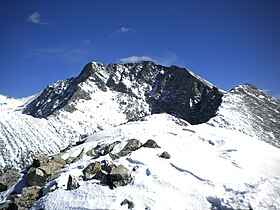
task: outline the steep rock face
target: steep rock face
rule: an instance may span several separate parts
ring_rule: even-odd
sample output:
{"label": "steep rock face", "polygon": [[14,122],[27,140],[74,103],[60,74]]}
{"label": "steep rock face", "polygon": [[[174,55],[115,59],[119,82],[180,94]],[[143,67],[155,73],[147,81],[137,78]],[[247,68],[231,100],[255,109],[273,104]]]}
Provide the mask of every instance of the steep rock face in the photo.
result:
{"label": "steep rock face", "polygon": [[185,69],[174,66],[169,67],[171,68],[164,68],[164,71],[158,75],[152,91],[150,97],[149,101],[152,106],[152,113],[160,113],[165,112],[186,120],[192,124],[197,124],[207,122],[210,118],[214,116],[221,102],[222,93],[215,87],[203,82],[189,72]]}
{"label": "steep rock face", "polygon": [[280,148],[280,101],[268,95],[264,92],[250,84],[244,84],[246,85],[241,85],[234,88],[224,95],[222,99],[222,103],[217,113],[217,116],[210,120],[208,123],[215,126],[221,127],[225,127],[233,130],[237,130],[251,136],[255,136],[262,140],[275,146]]}
{"label": "steep rock face", "polygon": [[[67,105],[70,100],[81,99],[89,100],[90,98],[89,94],[81,89],[80,90],[79,84],[83,82],[88,79],[95,83],[101,90],[106,91],[106,87],[102,79],[98,77],[98,73],[94,73],[94,70],[98,72],[98,68],[102,68],[101,64],[94,63],[95,66],[93,68],[93,64],[87,64],[82,71],[79,76],[63,81],[58,81],[48,86],[37,98],[27,105],[23,112],[24,114],[28,114],[40,118],[46,118],[54,112],[62,108]],[[70,108],[68,111],[72,111]]]}
{"label": "steep rock face", "polygon": [[[184,119],[193,124],[204,123],[214,116],[221,102],[222,93],[215,87],[197,77],[185,69],[174,66],[168,67],[157,65],[151,62],[141,62],[136,64],[111,64],[106,67],[99,63],[90,63],[86,65],[79,76],[65,81],[60,81],[47,87],[40,96],[26,107],[24,113],[29,114],[35,117],[47,117],[58,110],[63,109],[69,112],[73,112],[78,109],[75,103],[80,99],[89,100],[97,96],[96,91],[102,92],[113,91],[114,96],[119,104],[119,111],[125,114],[126,120],[135,120],[148,114],[165,112]],[[88,87],[83,86],[96,86],[96,89]]]}

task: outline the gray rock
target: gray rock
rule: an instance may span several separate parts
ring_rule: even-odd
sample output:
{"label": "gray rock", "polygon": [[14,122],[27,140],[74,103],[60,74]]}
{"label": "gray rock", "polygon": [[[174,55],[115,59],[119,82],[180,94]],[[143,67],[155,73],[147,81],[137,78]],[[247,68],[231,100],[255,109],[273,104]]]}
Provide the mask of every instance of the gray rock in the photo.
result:
{"label": "gray rock", "polygon": [[127,143],[122,150],[119,153],[115,154],[119,157],[125,156],[133,152],[134,151],[139,149],[142,145],[142,144],[139,140],[135,139],[131,139],[127,141]]}
{"label": "gray rock", "polygon": [[127,204],[128,205],[128,209],[133,209],[135,206],[133,202],[127,199],[124,199],[124,201],[122,201],[120,205],[122,206]]}
{"label": "gray rock", "polygon": [[17,169],[10,167],[6,167],[4,170],[3,174],[0,177],[0,192],[5,191],[10,188],[17,183],[20,177],[19,171]]}
{"label": "gray rock", "polygon": [[26,208],[30,208],[36,200],[38,200],[42,195],[42,188],[38,186],[32,186],[30,187],[26,187],[22,189],[21,197],[15,201],[16,203],[19,207],[19,209],[22,209],[22,207]]}
{"label": "gray rock", "polygon": [[152,148],[161,148],[160,145],[159,147],[155,141],[150,139],[151,140],[149,140],[145,143],[141,146],[143,147]]}
{"label": "gray rock", "polygon": [[159,157],[167,159],[170,159],[171,156],[170,155],[168,152],[164,151]]}
{"label": "gray rock", "polygon": [[129,170],[125,167],[123,165],[119,165],[118,167],[112,169],[112,170],[109,175],[109,178],[111,182],[112,182],[114,186],[124,186],[130,183],[131,181],[131,174]]}
{"label": "gray rock", "polygon": [[73,190],[79,188],[80,185],[76,177],[72,177],[70,174],[68,179],[67,186],[67,190]]}
{"label": "gray rock", "polygon": [[49,180],[51,180],[55,178],[61,173],[61,169],[64,165],[60,163],[53,160],[50,161],[46,164],[42,166],[41,165],[38,169],[42,170],[45,173]]}
{"label": "gray rock", "polygon": [[91,163],[82,171],[83,173],[83,178],[84,180],[88,180],[92,179],[95,174],[99,171],[101,170],[101,164],[98,160],[97,162]]}
{"label": "gray rock", "polygon": [[26,181],[27,185],[32,186],[42,186],[46,183],[47,179],[46,175],[45,175],[44,171],[41,171],[43,170],[36,168],[32,168],[34,169],[31,169],[28,173],[26,177]]}

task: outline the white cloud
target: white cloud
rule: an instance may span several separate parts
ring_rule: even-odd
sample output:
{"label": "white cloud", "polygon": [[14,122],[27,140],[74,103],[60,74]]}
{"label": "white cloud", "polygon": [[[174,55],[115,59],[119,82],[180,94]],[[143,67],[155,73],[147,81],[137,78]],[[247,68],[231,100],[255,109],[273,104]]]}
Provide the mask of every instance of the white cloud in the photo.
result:
{"label": "white cloud", "polygon": [[41,18],[42,15],[37,11],[35,11],[35,12],[31,14],[28,18],[28,21],[35,24],[46,25],[51,25],[54,23],[44,22],[42,21]]}
{"label": "white cloud", "polygon": [[121,57],[120,62],[125,63],[136,63],[142,61],[148,61],[157,62],[156,60],[148,56],[132,56],[130,57],[122,58]]}
{"label": "white cloud", "polygon": [[122,27],[113,32],[110,36],[114,36],[126,33],[135,32],[135,29],[131,28]]}
{"label": "white cloud", "polygon": [[146,56],[147,55],[141,56],[132,56],[119,59],[120,62],[125,63],[136,63],[142,61],[151,61],[157,64],[163,65],[163,66],[180,65],[178,66],[182,65],[182,64],[178,62],[178,59],[175,53],[171,52],[168,52],[161,56],[154,57]]}
{"label": "white cloud", "polygon": [[268,94],[269,94],[270,90],[271,89],[263,89],[262,91]]}

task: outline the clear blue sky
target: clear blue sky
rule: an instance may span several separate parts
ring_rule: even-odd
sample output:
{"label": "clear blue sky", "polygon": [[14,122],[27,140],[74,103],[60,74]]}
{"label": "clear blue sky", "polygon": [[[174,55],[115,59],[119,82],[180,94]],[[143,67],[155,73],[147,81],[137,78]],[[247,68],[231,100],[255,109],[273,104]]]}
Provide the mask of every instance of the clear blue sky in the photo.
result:
{"label": "clear blue sky", "polygon": [[33,94],[41,90],[54,81],[78,75],[85,64],[91,61],[97,61],[107,64],[149,59],[168,66],[172,64],[187,68],[225,90],[242,83],[251,83],[275,96],[280,97],[280,0],[168,0],[160,1],[144,0],[140,1],[132,0],[7,0],[0,0],[0,93],[15,97],[21,97]]}

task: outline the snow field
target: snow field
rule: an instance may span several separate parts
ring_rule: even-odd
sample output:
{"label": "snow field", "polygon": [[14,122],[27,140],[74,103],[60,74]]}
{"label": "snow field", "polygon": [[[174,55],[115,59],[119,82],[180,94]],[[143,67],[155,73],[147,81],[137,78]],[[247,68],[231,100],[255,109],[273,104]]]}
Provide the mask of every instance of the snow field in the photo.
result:
{"label": "snow field", "polygon": [[[225,206],[235,209],[279,209],[280,193],[279,189],[280,183],[280,156],[279,149],[241,133],[221,128],[214,128],[206,124],[191,126],[183,126],[177,125],[175,120],[170,116],[165,114],[147,116],[144,121],[133,122],[94,134],[83,144],[68,151],[63,158],[79,153],[83,148],[90,149],[98,145],[111,143],[115,141],[123,142],[116,146],[113,153],[120,151],[129,139],[135,138],[144,143],[149,139],[153,139],[162,148],[141,148],[129,155],[113,161],[117,165],[123,165],[131,170],[135,165],[140,168],[132,173],[133,180],[129,185],[112,190],[105,186],[97,185],[98,180],[80,181],[80,188],[70,191],[65,190],[69,173],[78,177],[82,170],[77,168],[78,164],[86,166],[91,162],[107,159],[111,161],[109,155],[92,160],[87,156],[65,168],[65,172],[57,179],[60,189],[48,194],[35,203],[33,209],[41,207],[45,209],[127,209],[127,206],[119,206],[124,199],[133,201],[136,209],[208,209],[212,206]],[[166,151],[171,155],[171,159],[163,159],[158,156],[164,151]]]}

